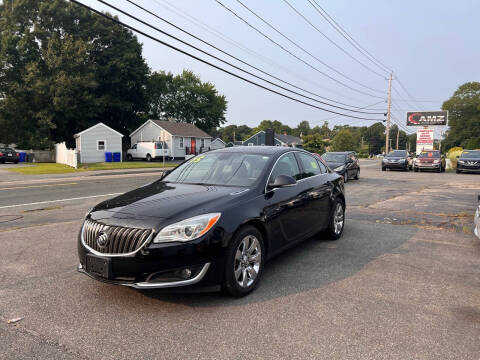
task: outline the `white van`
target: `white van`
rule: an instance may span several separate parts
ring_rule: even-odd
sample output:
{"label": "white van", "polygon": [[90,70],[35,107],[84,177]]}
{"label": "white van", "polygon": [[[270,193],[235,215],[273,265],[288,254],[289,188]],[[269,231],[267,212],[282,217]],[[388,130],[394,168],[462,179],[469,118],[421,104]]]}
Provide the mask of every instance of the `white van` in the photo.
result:
{"label": "white van", "polygon": [[170,158],[170,150],[166,142],[162,141],[156,142],[139,142],[135,144],[128,150],[126,156],[128,161],[136,159],[144,159],[148,161],[152,161],[154,159]]}

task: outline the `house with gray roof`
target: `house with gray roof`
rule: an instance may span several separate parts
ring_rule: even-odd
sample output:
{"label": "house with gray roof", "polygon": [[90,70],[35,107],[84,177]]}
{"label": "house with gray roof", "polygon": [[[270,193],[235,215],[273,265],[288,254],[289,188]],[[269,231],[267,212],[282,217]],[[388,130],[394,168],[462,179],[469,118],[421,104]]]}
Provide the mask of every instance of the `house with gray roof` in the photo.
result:
{"label": "house with gray roof", "polygon": [[[274,133],[274,145],[277,146],[300,147],[302,147],[302,139],[291,135]],[[243,141],[243,146],[265,146],[265,131],[262,130]]]}
{"label": "house with gray roof", "polygon": [[195,155],[202,152],[210,150],[212,138],[211,136],[191,123],[179,122],[172,118],[168,120],[148,120],[138,128],[130,134],[131,145],[141,142],[151,142],[164,141],[169,149],[172,157],[182,159],[189,155]]}

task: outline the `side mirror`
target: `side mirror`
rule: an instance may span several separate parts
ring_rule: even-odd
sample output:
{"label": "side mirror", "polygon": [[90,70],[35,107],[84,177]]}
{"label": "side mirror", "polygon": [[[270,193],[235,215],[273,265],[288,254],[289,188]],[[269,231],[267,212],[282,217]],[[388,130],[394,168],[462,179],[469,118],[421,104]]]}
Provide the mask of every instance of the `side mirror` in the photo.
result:
{"label": "side mirror", "polygon": [[166,176],[172,172],[172,170],[165,170],[162,175],[161,178],[162,179],[166,177]]}
{"label": "side mirror", "polygon": [[296,180],[292,177],[287,175],[279,175],[274,179],[273,183],[269,184],[268,187],[270,189],[280,188],[287,187],[295,186],[297,184]]}

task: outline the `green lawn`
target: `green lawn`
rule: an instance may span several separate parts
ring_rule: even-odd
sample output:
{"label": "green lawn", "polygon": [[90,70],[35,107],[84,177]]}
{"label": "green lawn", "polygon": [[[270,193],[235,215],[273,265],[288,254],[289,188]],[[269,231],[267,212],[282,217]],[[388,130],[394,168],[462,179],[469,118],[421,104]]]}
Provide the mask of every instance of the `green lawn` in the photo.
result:
{"label": "green lawn", "polygon": [[[102,170],[130,169],[141,168],[159,168],[163,167],[161,162],[113,162],[111,163],[102,163],[80,164],[78,170],[62,164],[52,163],[37,163],[27,164],[31,166],[23,166],[8,168],[4,170],[26,175],[49,174],[54,174],[73,173],[89,171]],[[165,167],[174,167],[178,164],[166,163]]]}

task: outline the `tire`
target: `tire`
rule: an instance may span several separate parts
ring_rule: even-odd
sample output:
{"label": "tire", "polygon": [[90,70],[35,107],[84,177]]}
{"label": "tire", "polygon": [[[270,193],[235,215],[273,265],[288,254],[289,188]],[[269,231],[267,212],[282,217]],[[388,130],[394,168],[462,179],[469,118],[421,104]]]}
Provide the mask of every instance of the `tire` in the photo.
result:
{"label": "tire", "polygon": [[345,171],[344,178],[344,183],[347,183],[348,181],[348,171]]}
{"label": "tire", "polygon": [[382,167],[382,171],[386,171],[386,169],[383,165]]}
{"label": "tire", "polygon": [[407,164],[403,170],[406,172],[410,171],[409,170],[408,166]]}
{"label": "tire", "polygon": [[146,157],[146,161],[151,162],[152,160],[152,158],[150,154],[147,154]]}
{"label": "tire", "polygon": [[19,161],[18,160],[13,162],[16,164],[18,164]]}
{"label": "tire", "polygon": [[127,154],[126,159],[128,161],[132,161],[133,159],[132,155],[131,154]]}
{"label": "tire", "polygon": [[458,169],[456,169],[456,174],[460,174],[462,172]]}
{"label": "tire", "polygon": [[360,176],[360,169],[358,169],[354,178],[355,180],[359,180]]}
{"label": "tire", "polygon": [[[337,240],[342,236],[345,223],[345,206],[342,200],[338,198],[336,198],[333,204],[332,211],[328,225],[327,229],[324,232],[325,238],[332,240]],[[338,221],[341,221],[341,225],[338,224]],[[340,210],[337,208],[340,207]],[[340,213],[337,212],[340,211]]]}
{"label": "tire", "polygon": [[442,171],[442,167],[440,166],[437,171],[439,173],[443,172]]}
{"label": "tire", "polygon": [[418,172],[420,170],[416,167],[414,167],[414,172]]}
{"label": "tire", "polygon": [[[263,238],[259,230],[255,227],[248,225],[239,229],[230,243],[226,251],[226,255],[224,279],[222,285],[222,291],[230,296],[239,297],[245,296],[254,290],[260,280],[264,268],[265,250]],[[255,262],[250,260],[255,258]]]}

